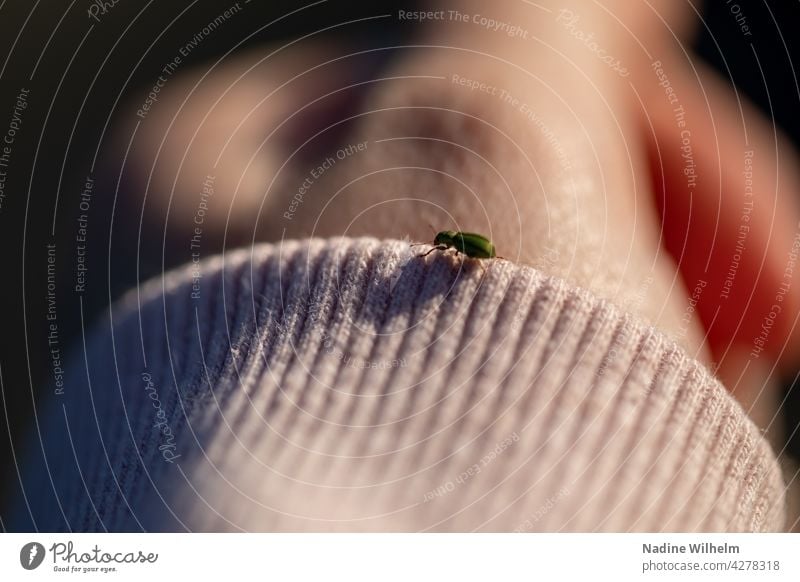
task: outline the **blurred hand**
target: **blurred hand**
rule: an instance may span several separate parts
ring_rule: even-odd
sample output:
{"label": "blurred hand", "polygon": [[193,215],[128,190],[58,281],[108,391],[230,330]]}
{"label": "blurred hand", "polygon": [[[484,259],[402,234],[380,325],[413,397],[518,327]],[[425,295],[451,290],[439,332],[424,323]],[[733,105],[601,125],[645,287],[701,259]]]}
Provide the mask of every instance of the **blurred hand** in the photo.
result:
{"label": "blurred hand", "polygon": [[[431,6],[447,16],[424,25],[416,46],[397,51],[391,68],[369,78],[358,78],[349,59],[328,62],[348,52],[342,48],[305,45],[260,64],[255,77],[241,63],[210,75],[191,115],[180,117],[170,131],[192,136],[200,126],[206,134],[196,151],[168,141],[167,155],[186,154],[187,185],[201,183],[210,159],[222,155],[218,172],[228,178],[216,187],[216,209],[205,218],[207,226],[252,241],[311,236],[368,235],[427,241],[433,237],[428,226],[480,232],[490,236],[502,256],[563,278],[612,301],[663,330],[694,357],[707,361],[762,427],[772,424],[775,410],[774,365],[796,365],[798,346],[795,328],[799,295],[792,261],[800,216],[793,199],[797,192],[794,152],[763,117],[710,71],[686,54],[677,39],[691,28],[691,14],[669,2],[631,7],[612,0],[603,5],[577,0],[573,2],[491,6],[469,1]],[[319,101],[322,115],[291,114],[331,90],[345,99]],[[282,87],[279,100],[259,100],[294,74],[305,80]],[[188,209],[173,216],[176,225],[191,226],[192,198]],[[145,134],[155,143],[165,129],[163,120]],[[175,179],[172,161],[167,172],[163,191]],[[467,17],[451,19],[449,9]]]}

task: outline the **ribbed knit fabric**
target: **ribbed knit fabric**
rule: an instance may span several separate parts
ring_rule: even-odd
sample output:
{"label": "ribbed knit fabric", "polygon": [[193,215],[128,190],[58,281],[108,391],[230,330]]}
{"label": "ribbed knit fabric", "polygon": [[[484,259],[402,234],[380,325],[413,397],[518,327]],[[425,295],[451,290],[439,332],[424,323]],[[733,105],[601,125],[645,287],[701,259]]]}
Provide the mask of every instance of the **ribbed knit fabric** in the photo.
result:
{"label": "ribbed knit fabric", "polygon": [[71,530],[428,531],[780,531],[784,526],[784,486],[772,451],[740,407],[706,370],[660,333],[584,291],[507,260],[479,263],[436,252],[423,259],[403,241],[336,239],[262,245],[207,260],[199,273],[187,267],[143,286],[117,305],[70,362],[64,396],[52,398],[39,419],[46,463],[34,437],[22,468],[27,500],[20,500],[11,529]]}

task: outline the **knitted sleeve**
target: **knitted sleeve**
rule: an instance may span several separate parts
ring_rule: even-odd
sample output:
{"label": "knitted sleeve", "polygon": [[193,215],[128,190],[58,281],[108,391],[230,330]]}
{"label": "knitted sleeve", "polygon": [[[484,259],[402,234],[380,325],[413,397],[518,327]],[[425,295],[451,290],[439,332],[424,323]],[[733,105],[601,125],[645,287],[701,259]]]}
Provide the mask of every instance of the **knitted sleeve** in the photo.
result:
{"label": "knitted sleeve", "polygon": [[44,404],[20,472],[26,495],[17,502],[12,529],[95,531],[641,531],[775,531],[784,528],[784,487],[774,455],[747,415],[705,368],[660,333],[587,292],[509,261],[467,261],[436,252],[423,259],[406,242],[365,239],[293,241],[238,250],[166,275],[134,291],[109,311],[69,362],[64,392]]}

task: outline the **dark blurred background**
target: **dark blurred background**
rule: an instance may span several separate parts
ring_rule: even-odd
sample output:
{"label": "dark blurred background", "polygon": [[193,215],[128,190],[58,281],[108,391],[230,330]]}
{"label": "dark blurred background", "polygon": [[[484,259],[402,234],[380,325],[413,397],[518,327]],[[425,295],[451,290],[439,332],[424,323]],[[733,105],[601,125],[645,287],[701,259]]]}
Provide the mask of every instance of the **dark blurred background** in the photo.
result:
{"label": "dark blurred background", "polygon": [[[8,168],[0,214],[0,281],[0,475],[0,502],[9,499],[18,485],[14,459],[35,420],[35,411],[53,390],[46,384],[52,380],[51,346],[59,348],[62,358],[80,346],[81,330],[125,290],[187,259],[164,249],[163,232],[153,232],[140,247],[130,231],[119,230],[120,214],[129,210],[115,201],[115,192],[124,197],[126,183],[117,184],[125,152],[111,142],[123,104],[130,120],[128,96],[146,94],[163,65],[202,28],[235,2],[224,1],[146,2],[120,1],[103,14],[100,2],[57,0],[2,0],[0,12],[0,130],[10,121],[21,89],[29,90],[20,128],[15,137]],[[736,0],[752,33],[745,43],[729,2],[706,2],[702,22],[695,44],[697,52],[761,107],[796,141],[800,143],[799,91],[793,63],[800,55],[795,27],[800,20],[800,2],[764,2]],[[305,4],[285,1],[250,2],[242,16],[230,19],[193,50],[180,66],[187,68],[234,50],[241,52],[266,43],[295,38],[343,23],[314,38],[347,41],[351,49],[402,44],[414,30],[395,19],[357,21],[372,16],[409,9],[422,2],[385,2],[364,4],[332,0]],[[83,293],[74,292],[75,240],[81,191],[89,174],[94,178],[87,233],[88,285]],[[791,454],[800,457],[800,390],[789,389],[798,376],[784,378],[786,402],[783,407]],[[48,345],[47,247],[55,244],[57,329],[58,344]],[[392,51],[383,51],[365,66],[379,68]],[[88,16],[89,7],[96,6],[98,22]],[[0,531],[5,528],[0,508]]]}

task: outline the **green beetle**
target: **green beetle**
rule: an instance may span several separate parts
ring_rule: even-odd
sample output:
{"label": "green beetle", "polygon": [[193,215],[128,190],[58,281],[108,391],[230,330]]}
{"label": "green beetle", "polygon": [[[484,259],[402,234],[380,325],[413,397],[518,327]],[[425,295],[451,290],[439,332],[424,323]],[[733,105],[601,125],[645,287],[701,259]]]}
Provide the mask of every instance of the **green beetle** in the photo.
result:
{"label": "green beetle", "polygon": [[[452,248],[468,257],[479,259],[502,258],[497,257],[494,244],[487,238],[481,234],[449,230],[436,233],[433,243],[434,248],[419,256],[423,257],[437,250],[445,250]],[[415,246],[426,243],[417,243]]]}

